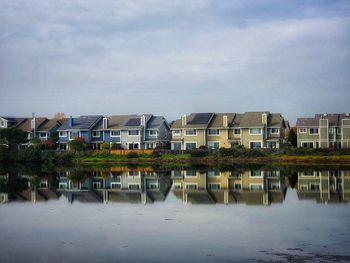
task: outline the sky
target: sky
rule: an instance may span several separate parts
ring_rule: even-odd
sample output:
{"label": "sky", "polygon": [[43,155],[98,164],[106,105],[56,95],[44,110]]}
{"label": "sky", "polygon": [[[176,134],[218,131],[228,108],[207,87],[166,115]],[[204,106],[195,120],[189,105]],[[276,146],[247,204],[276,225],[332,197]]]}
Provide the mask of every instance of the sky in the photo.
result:
{"label": "sky", "polygon": [[146,113],[166,116],[169,121],[192,112],[226,112],[269,111],[282,113],[293,125],[298,117],[310,117],[317,113],[350,112],[350,1],[325,0],[220,0],[77,0],[73,1],[51,0],[0,0],[0,116],[31,116],[33,111],[38,116],[52,117],[57,111],[75,116],[93,114],[109,115],[113,114]]}

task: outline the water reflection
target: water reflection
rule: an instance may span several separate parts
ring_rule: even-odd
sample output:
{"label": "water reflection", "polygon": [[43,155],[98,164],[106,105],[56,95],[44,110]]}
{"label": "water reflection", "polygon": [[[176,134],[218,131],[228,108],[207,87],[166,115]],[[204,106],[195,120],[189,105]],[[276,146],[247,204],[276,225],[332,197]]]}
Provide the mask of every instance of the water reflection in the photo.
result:
{"label": "water reflection", "polygon": [[29,175],[21,173],[8,173],[0,175],[0,199],[2,204],[13,201],[21,201],[40,202],[57,199],[64,197],[71,203],[77,202],[84,203],[123,203],[121,202],[147,204],[155,202],[164,202],[170,192],[179,200],[185,204],[239,204],[268,206],[274,203],[283,203],[287,190],[296,189],[299,200],[313,200],[319,203],[333,203],[348,202],[350,198],[350,170],[331,169],[327,170],[320,170],[303,168],[293,169],[289,167],[275,168],[244,168],[221,171],[217,169],[175,169],[155,170],[150,167],[138,168],[116,167],[105,169],[62,169],[49,173],[42,173],[35,175]]}

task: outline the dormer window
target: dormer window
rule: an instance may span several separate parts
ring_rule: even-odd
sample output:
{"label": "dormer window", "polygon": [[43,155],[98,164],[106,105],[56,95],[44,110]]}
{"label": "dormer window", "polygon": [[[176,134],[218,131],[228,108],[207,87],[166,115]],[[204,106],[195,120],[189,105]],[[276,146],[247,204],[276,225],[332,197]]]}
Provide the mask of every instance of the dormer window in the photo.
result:
{"label": "dormer window", "polygon": [[108,118],[103,118],[103,129],[107,129],[108,127]]}

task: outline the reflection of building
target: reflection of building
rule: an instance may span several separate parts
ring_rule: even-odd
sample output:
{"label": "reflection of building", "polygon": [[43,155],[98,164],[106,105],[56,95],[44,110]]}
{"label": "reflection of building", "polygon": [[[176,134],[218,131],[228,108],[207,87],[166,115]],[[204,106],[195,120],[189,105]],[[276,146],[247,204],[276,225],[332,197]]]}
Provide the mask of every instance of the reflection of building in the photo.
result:
{"label": "reflection of building", "polygon": [[322,171],[306,170],[298,173],[298,196],[300,200],[305,200],[309,199],[324,203],[333,202],[346,202],[350,200],[350,171]]}
{"label": "reflection of building", "polygon": [[[24,201],[39,202],[51,200],[56,200],[59,198],[59,194],[57,193],[53,182],[53,178],[49,176],[50,177],[43,177],[31,176],[21,175],[19,181],[14,183],[20,185],[23,181],[21,180],[27,180],[27,182],[24,188],[26,188],[16,192],[10,194],[8,193],[0,193],[0,197],[1,203],[12,201]],[[9,180],[9,176],[7,174],[7,181]]]}
{"label": "reflection of building", "polygon": [[164,201],[171,185],[171,181],[169,176],[163,175],[150,171],[116,171],[104,172],[96,171],[85,179],[78,182],[74,182],[68,177],[60,177],[59,184],[59,191],[69,198],[70,203],[76,200],[82,202],[119,202],[144,203],[151,203],[157,201]]}
{"label": "reflection of building", "polygon": [[229,172],[220,172],[216,170],[204,171],[203,172],[191,170],[183,171],[172,171],[173,187],[173,193],[185,203],[222,203],[226,204],[233,203],[241,203],[259,205],[268,205],[275,202],[279,203],[283,202],[286,190],[286,188],[282,182],[279,171],[269,171],[257,170],[247,171],[236,174]]}

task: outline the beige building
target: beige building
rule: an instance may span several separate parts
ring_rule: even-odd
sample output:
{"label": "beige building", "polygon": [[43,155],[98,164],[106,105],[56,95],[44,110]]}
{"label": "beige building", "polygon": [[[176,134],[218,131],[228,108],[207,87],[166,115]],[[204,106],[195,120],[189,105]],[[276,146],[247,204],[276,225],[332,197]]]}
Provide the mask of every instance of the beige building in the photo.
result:
{"label": "beige building", "polygon": [[171,146],[171,150],[189,150],[202,147],[206,147],[210,149],[230,148],[234,145],[242,145],[246,148],[279,148],[284,139],[287,126],[285,121],[281,114],[277,113],[263,112],[248,112],[244,113],[194,113],[182,116],[181,119],[176,120],[171,126],[172,139]]}

